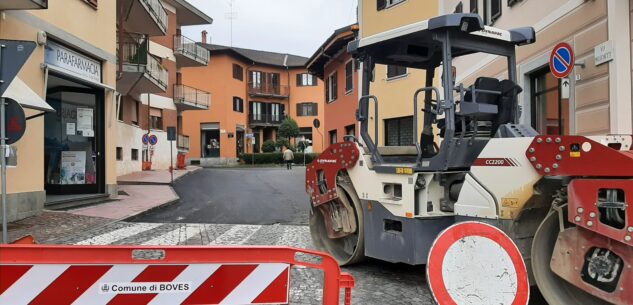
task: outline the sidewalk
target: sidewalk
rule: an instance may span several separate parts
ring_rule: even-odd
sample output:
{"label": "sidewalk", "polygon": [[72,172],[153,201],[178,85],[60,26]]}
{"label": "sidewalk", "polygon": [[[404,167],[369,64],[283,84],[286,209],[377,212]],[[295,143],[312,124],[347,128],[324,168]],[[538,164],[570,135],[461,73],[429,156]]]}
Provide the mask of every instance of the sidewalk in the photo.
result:
{"label": "sidewalk", "polygon": [[[171,187],[171,174],[166,170],[149,171],[137,172],[118,177],[118,188],[119,194],[117,199],[103,203],[79,208],[62,212],[45,210],[39,215],[11,223],[8,225],[9,241],[31,234],[39,243],[46,243],[67,236],[99,227],[117,221],[127,219],[166,205],[175,204],[179,201],[179,197]],[[200,169],[200,167],[188,167],[184,170],[175,170],[174,175],[174,181],[188,174]]]}

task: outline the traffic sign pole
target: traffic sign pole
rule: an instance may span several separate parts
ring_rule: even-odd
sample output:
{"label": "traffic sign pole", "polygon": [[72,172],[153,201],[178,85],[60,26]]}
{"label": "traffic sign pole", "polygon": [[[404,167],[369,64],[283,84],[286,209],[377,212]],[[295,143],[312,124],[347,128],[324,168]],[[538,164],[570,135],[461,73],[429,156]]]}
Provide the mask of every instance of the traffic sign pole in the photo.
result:
{"label": "traffic sign pole", "polygon": [[[6,178],[6,145],[5,106],[5,99],[0,96],[0,140],[1,162],[1,187],[2,195],[1,193],[2,209],[2,243],[8,243],[7,213]],[[3,59],[2,52],[6,45],[2,44],[0,47],[0,84],[1,86],[4,82],[2,73],[3,69]]]}

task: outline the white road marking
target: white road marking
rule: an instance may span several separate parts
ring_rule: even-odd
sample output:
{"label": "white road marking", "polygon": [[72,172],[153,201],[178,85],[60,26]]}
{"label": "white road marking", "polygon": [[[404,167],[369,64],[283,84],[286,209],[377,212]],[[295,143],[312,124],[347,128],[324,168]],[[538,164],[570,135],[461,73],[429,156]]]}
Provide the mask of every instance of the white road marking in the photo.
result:
{"label": "white road marking", "polygon": [[173,230],[156,237],[150,240],[143,242],[142,245],[176,245],[184,242],[195,235],[200,235],[201,233],[202,225],[196,224],[184,224]]}
{"label": "white road marking", "polygon": [[225,232],[209,243],[209,245],[242,245],[262,227],[261,225],[235,225]]}
{"label": "white road marking", "polygon": [[161,225],[162,224],[137,223],[122,228],[99,235],[86,239],[75,244],[80,245],[106,245],[111,244],[137,234],[153,229]]}

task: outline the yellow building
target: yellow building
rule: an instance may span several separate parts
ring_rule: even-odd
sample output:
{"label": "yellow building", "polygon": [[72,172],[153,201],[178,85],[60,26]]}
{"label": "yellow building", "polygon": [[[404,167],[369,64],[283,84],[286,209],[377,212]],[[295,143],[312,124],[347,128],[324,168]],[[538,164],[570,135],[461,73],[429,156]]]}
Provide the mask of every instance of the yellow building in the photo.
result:
{"label": "yellow building", "polygon": [[116,119],[115,97],[116,75],[116,1],[70,1],[17,0],[13,1],[0,1],[0,40],[21,40],[37,42],[35,50],[3,96],[18,98],[28,116],[25,135],[10,147],[17,157],[17,165],[7,170],[8,221],[24,218],[35,214],[42,210],[45,204],[76,199],[75,194],[104,198],[116,195],[116,177],[114,123]]}
{"label": "yellow building", "polygon": [[[424,70],[408,69],[400,67],[376,65],[374,72],[374,80],[371,84],[370,94],[375,95],[380,102],[379,113],[377,120],[379,133],[377,137],[373,136],[379,146],[408,146],[413,145],[412,127],[413,119],[413,95],[417,89],[425,86]],[[402,0],[360,0],[358,9],[359,13],[359,38],[366,38],[376,34],[388,31],[396,31],[400,27],[438,15],[438,1]],[[419,112],[419,126],[422,126],[423,113]],[[369,128],[372,132],[375,122],[369,121]],[[376,120],[376,116],[371,115],[370,120]]]}

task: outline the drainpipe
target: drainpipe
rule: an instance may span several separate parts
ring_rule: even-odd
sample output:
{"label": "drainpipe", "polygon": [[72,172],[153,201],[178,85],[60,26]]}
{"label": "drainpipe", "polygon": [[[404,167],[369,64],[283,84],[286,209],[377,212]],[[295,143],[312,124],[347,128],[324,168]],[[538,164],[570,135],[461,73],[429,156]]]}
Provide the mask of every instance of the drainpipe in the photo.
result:
{"label": "drainpipe", "polygon": [[[288,56],[288,54],[286,54],[284,60],[283,66],[285,67],[287,74],[287,82],[288,94],[287,113],[290,113],[290,107],[291,107],[290,103],[290,99],[291,93],[290,95],[291,90],[290,83],[290,75],[289,68],[287,64]],[[290,139],[288,139],[288,140],[290,144]],[[296,144],[296,139],[295,141],[295,146]]]}

